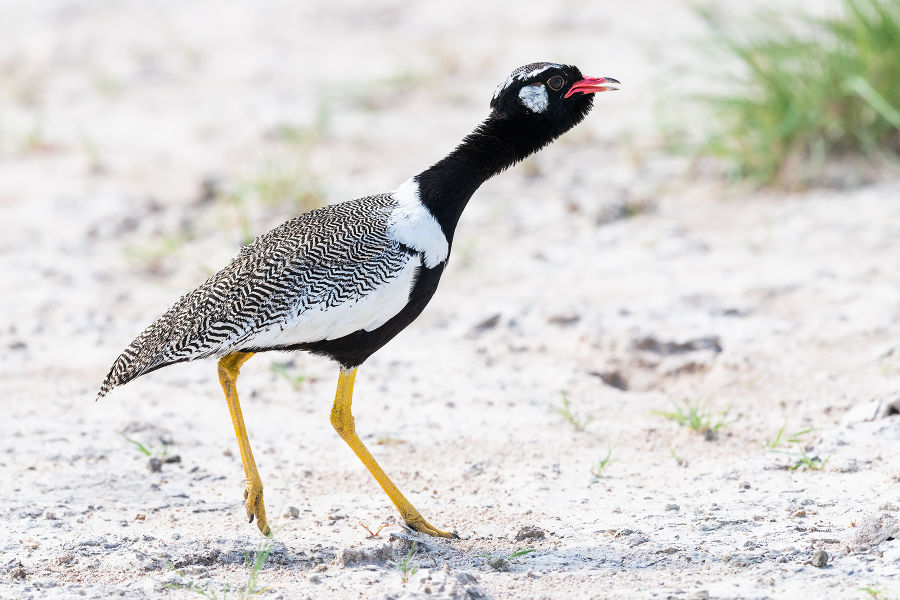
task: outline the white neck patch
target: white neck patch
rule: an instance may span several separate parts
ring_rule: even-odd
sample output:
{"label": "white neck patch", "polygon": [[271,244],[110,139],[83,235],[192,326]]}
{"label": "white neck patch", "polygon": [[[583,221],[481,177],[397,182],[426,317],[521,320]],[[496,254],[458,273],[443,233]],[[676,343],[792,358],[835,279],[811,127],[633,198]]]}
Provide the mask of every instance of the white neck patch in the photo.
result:
{"label": "white neck patch", "polygon": [[523,105],[532,112],[537,113],[541,113],[545,111],[549,104],[549,98],[545,86],[541,84],[522,87],[519,93],[519,97]]}
{"label": "white neck patch", "polygon": [[397,204],[390,214],[388,224],[388,235],[403,244],[423,254],[423,262],[427,268],[433,268],[447,259],[449,252],[449,244],[440,226],[432,214],[421,202],[419,184],[415,178],[410,178],[390,194]]}

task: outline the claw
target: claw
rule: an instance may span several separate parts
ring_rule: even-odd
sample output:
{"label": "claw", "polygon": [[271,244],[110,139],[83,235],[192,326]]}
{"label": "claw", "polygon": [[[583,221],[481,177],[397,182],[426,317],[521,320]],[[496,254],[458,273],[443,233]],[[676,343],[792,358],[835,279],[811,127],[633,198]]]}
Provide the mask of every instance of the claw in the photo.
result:
{"label": "claw", "polygon": [[256,518],[257,526],[262,534],[268,536],[271,531],[267,523],[265,508],[263,498],[263,492],[262,487],[248,483],[244,491],[245,505],[249,523],[253,523]]}
{"label": "claw", "polygon": [[439,537],[451,539],[459,539],[459,536],[454,532],[447,532],[436,528],[426,521],[421,515],[417,513],[409,518],[404,520],[406,526],[415,531],[427,534],[435,537]]}

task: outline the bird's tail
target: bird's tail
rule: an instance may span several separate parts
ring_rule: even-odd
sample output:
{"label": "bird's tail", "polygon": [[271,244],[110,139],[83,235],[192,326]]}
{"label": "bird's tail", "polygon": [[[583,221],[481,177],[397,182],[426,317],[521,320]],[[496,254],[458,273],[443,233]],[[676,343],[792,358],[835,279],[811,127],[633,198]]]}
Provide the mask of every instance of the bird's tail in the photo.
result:
{"label": "bird's tail", "polygon": [[133,344],[122,352],[113,364],[101,385],[96,398],[98,401],[105,396],[114,388],[120,385],[123,385],[142,374],[142,370],[136,363],[137,356],[132,348]]}
{"label": "bird's tail", "polygon": [[171,338],[172,324],[172,309],[146,328],[115,360],[100,387],[96,399],[99,400],[108,394],[113,388],[123,385],[140,376],[166,365],[187,360],[193,357],[179,357],[174,350]]}

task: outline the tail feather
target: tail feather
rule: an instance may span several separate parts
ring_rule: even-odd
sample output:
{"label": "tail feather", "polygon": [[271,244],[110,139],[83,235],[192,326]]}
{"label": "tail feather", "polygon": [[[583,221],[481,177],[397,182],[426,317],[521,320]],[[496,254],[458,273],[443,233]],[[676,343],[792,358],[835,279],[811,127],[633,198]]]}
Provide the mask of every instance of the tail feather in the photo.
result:
{"label": "tail feather", "polygon": [[146,345],[141,353],[143,334],[124,350],[114,362],[99,389],[96,400],[100,400],[116,387],[123,385],[144,374],[162,366],[166,363],[159,360],[160,355],[152,352],[146,352]]}
{"label": "tail feather", "polygon": [[151,324],[117,357],[101,385],[96,399],[100,400],[116,387],[123,385],[138,377],[167,365],[203,357],[209,353],[197,352],[198,348],[179,343],[179,337],[176,333],[178,322],[184,312],[184,298],[161,317]]}

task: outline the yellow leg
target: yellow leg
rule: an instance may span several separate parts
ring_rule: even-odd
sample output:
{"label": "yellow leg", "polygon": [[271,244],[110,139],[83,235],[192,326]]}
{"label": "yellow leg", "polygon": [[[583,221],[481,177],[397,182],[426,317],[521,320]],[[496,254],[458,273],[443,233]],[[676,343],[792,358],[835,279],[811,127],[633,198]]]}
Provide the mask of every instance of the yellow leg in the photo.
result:
{"label": "yellow leg", "polygon": [[246,485],[244,493],[247,514],[251,523],[256,519],[259,530],[265,535],[270,535],[270,529],[267,522],[263,498],[263,487],[251,449],[238,398],[236,383],[242,364],[251,357],[254,353],[235,352],[221,358],[218,363],[218,374],[221,386],[225,394],[238,443],[246,480]]}
{"label": "yellow leg", "polygon": [[445,532],[430,525],[404,496],[381,468],[355,432],[355,420],[351,412],[353,386],[357,369],[348,372],[340,371],[336,395],[331,414],[331,423],[340,436],[350,447],[374,477],[398,510],[406,524],[414,530],[434,536],[449,538],[457,538],[456,534]]}

